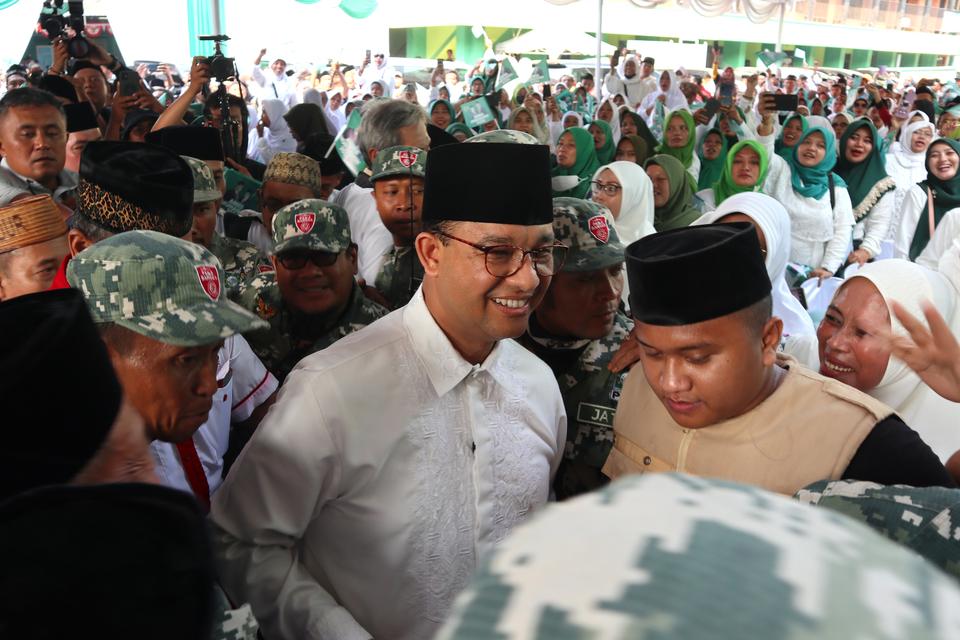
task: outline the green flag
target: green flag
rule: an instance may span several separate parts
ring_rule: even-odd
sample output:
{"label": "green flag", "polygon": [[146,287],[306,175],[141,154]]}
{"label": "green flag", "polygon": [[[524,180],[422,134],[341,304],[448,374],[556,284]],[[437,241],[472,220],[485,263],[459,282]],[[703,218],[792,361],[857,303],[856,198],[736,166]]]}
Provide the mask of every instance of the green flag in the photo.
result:
{"label": "green flag", "polygon": [[376,10],[377,6],[377,0],[342,0],[339,5],[339,8],[352,18],[358,19],[362,19],[366,18]]}
{"label": "green flag", "polygon": [[540,60],[534,67],[532,73],[528,82],[531,84],[542,83],[550,83],[549,66],[545,60]]}
{"label": "green flag", "polygon": [[482,97],[466,103],[462,105],[462,114],[466,124],[475,130],[481,129],[483,125],[491,121],[495,121],[496,118],[486,99]]}
{"label": "green flag", "polygon": [[501,63],[501,67],[496,86],[496,90],[500,90],[509,83],[518,78],[518,75],[512,63],[509,58],[505,58]]}
{"label": "green flag", "polygon": [[779,63],[788,58],[787,54],[780,52],[773,52],[765,50],[759,53],[757,57],[758,63],[762,63],[765,68],[775,64]]}
{"label": "green flag", "polygon": [[366,163],[356,139],[356,131],[361,121],[361,112],[359,108],[355,108],[352,112],[345,127],[339,133],[327,155],[335,148],[346,166],[356,178],[366,167]]}

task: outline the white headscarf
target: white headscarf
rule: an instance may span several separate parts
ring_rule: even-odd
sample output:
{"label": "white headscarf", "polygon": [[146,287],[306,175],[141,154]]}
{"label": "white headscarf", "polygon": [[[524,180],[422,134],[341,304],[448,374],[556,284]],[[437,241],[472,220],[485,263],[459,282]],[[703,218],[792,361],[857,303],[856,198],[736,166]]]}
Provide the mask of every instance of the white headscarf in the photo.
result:
{"label": "white headscarf", "polygon": [[[324,114],[328,121],[328,125],[333,125],[333,136],[346,124],[345,107],[345,101],[342,100],[342,95],[340,91],[331,89],[326,92],[327,100],[327,104],[324,110]],[[341,95],[341,103],[339,108],[335,110],[331,108],[332,98],[335,95]]]}
{"label": "white headscarf", "polygon": [[288,126],[283,116],[288,110],[286,105],[283,101],[276,99],[267,99],[262,101],[262,111],[269,117],[270,125],[264,129],[263,140],[266,144],[266,149],[257,149],[259,157],[253,158],[266,164],[275,155],[280,152],[294,152],[297,148],[297,142],[293,139]]}
{"label": "white headscarf", "polygon": [[[927,115],[920,111],[913,111],[908,115],[908,120],[915,115],[921,115],[923,119],[916,122],[906,124],[901,130],[899,140],[892,145],[888,156],[893,162],[888,162],[888,166],[892,164],[899,169],[897,174],[916,176],[923,173],[919,180],[923,179],[926,174],[925,160],[926,156],[925,150],[921,152],[913,152],[911,148],[912,136],[918,130],[925,128],[930,128],[934,140],[937,136],[936,128],[929,120]],[[893,176],[901,187],[907,186],[900,184],[901,180],[898,176]],[[918,181],[911,178],[910,183]]]}
{"label": "white headscarf", "polygon": [[[646,109],[654,106],[659,96],[666,95],[664,107],[664,113],[668,114],[673,111],[680,109],[690,110],[688,101],[679,88],[680,82],[674,74],[668,70],[663,70],[660,75],[661,79],[665,74],[670,80],[670,86],[666,92],[662,91],[659,80],[658,80],[656,90],[652,92],[645,97],[641,106],[641,115],[645,115]],[[648,120],[654,116],[655,111],[649,115]]]}
{"label": "white headscarf", "polygon": [[616,104],[612,102],[612,98],[608,97],[601,101],[594,113],[594,119],[598,119],[597,115],[603,104],[608,103],[612,110],[611,120],[606,121],[610,126],[612,130],[614,146],[618,143],[621,136],[620,127],[620,109]]}
{"label": "white headscarf", "polygon": [[583,127],[584,125],[583,117],[579,112],[570,110],[562,114],[560,121],[561,128],[565,129],[564,123],[568,116],[575,116],[577,120],[577,127]]}
{"label": "white headscarf", "polygon": [[711,224],[727,215],[734,213],[742,213],[752,218],[763,233],[766,243],[765,265],[772,285],[773,315],[783,320],[785,336],[815,335],[816,330],[808,313],[790,291],[785,278],[786,269],[790,253],[791,235],[790,217],[785,208],[774,198],[758,192],[746,192],[733,195],[724,200],[717,209],[702,216],[695,224]]}
{"label": "white headscarf", "polygon": [[[867,393],[891,407],[931,448],[945,463],[960,447],[960,404],[948,401],[934,392],[901,360],[891,357],[883,377],[878,385]],[[931,301],[956,336],[959,329],[957,292],[944,276],[906,260],[888,259],[866,264],[849,281],[859,277],[866,278],[876,286],[889,307],[894,300],[927,326],[921,305],[922,300]],[[896,336],[908,334],[890,309],[891,329]]]}
{"label": "white headscarf", "polygon": [[[638,84],[644,80],[641,76],[642,67],[641,62],[635,54],[629,54],[621,59],[617,68],[617,73],[622,83],[627,86]],[[633,77],[629,78],[625,77],[625,69],[626,63],[631,60],[633,60],[635,64],[635,73]]]}

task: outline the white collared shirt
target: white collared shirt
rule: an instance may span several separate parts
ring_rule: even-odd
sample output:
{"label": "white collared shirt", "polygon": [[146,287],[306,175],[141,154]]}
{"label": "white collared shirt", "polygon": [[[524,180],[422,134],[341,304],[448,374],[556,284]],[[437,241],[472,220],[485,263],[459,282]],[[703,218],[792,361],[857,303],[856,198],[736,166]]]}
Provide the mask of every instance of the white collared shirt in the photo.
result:
{"label": "white collared shirt", "polygon": [[[242,422],[251,416],[254,410],[276,390],[279,384],[275,377],[269,373],[242,336],[236,334],[226,339],[218,354],[219,365],[217,375],[219,385],[208,419],[193,435],[193,441],[207,480],[211,497],[222,483],[224,460],[229,444],[231,424]],[[153,441],[150,445],[150,450],[156,464],[156,471],[161,483],[166,486],[193,494],[175,445],[167,442]]]}
{"label": "white collared shirt", "polygon": [[337,194],[337,199],[333,201],[347,211],[350,227],[352,241],[358,245],[358,273],[369,284],[374,282],[387,255],[394,246],[393,236],[383,223],[378,212],[371,188],[364,188],[355,183],[351,183]]}
{"label": "white collared shirt", "polygon": [[550,368],[512,340],[501,340],[481,365],[471,365],[461,357],[433,319],[420,289],[408,305],[300,362],[284,383],[277,402],[246,447],[216,497],[211,511],[222,585],[236,601],[250,602],[268,638],[430,638],[445,618],[457,593],[467,584],[481,556],[549,500],[551,481],[563,454],[567,422],[559,389]]}
{"label": "white collared shirt", "polygon": [[79,182],[79,177],[77,173],[63,168],[58,175],[59,184],[56,189],[52,192],[41,184],[30,178],[20,175],[12,170],[5,157],[0,162],[0,206],[5,206],[10,203],[12,199],[23,193],[29,193],[33,195],[50,195],[56,202],[61,203],[64,195],[76,189]]}

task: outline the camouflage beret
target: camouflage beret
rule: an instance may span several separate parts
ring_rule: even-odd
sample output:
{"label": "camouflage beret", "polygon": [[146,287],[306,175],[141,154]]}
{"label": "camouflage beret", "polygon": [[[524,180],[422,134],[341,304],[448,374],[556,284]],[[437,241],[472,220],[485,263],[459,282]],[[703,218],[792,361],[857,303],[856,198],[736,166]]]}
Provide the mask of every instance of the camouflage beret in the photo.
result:
{"label": "camouflage beret", "polygon": [[554,226],[555,240],[569,246],[569,251],[561,271],[568,272],[583,272],[607,268],[625,262],[625,247],[621,242],[615,229],[612,215],[607,208],[591,201],[567,197],[553,198]]}
{"label": "camouflage beret", "polygon": [[302,186],[312,189],[316,195],[320,194],[322,189],[321,174],[318,162],[307,156],[292,152],[282,152],[276,154],[267,165],[262,182],[274,182]]}
{"label": "camouflage beret", "polygon": [[234,334],[267,327],[266,323],[227,299],[223,290],[224,274],[219,260],[202,246],[154,231],[131,231],[112,236],[93,245],[70,260],[67,271],[68,282],[83,293],[95,323],[113,323],[160,342],[182,346],[197,346],[211,344]]}
{"label": "camouflage beret", "polygon": [[372,170],[371,182],[384,178],[399,176],[410,176],[424,178],[427,158],[427,152],[417,147],[405,146],[393,146],[378,152]]}
{"label": "camouflage beret", "polygon": [[347,249],[352,243],[348,215],[343,208],[335,204],[317,199],[306,199],[285,206],[275,214],[272,221],[274,246],[273,255],[295,249],[302,249],[338,253]]}
{"label": "camouflage beret", "polygon": [[218,188],[212,171],[206,163],[198,159],[187,156],[181,156],[189,165],[193,175],[194,183],[193,200],[194,204],[209,202],[220,199],[222,196]]}
{"label": "camouflage beret", "polygon": [[464,142],[475,143],[503,143],[526,144],[536,145],[541,143],[533,136],[522,131],[507,129],[499,129],[478,134],[471,137]]}

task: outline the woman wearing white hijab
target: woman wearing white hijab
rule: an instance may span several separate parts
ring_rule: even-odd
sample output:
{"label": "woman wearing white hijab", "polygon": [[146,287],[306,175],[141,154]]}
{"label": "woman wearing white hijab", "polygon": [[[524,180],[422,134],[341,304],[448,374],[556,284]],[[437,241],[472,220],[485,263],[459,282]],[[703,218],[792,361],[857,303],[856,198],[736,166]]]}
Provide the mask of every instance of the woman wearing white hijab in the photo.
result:
{"label": "woman wearing white hijab", "polygon": [[656,90],[645,97],[638,112],[651,125],[656,115],[656,104],[659,100],[663,104],[665,115],[678,109],[685,109],[689,111],[689,104],[679,88],[679,82],[671,71],[665,70],[660,73],[658,85]]}
{"label": "woman wearing white hijab", "polygon": [[613,102],[611,96],[601,101],[594,114],[594,119],[599,119],[605,121],[611,128],[613,136],[613,142],[616,146],[621,137],[619,108]]}
{"label": "woman wearing white hijab", "polygon": [[910,335],[892,311],[892,302],[897,303],[926,326],[921,303],[932,302],[955,336],[960,328],[957,291],[946,276],[905,260],[889,259],[866,264],[838,290],[818,331],[820,363],[820,373],[855,387],[892,407],[904,422],[918,433],[945,464],[960,448],[960,405],[942,398],[932,390],[901,360],[891,355],[891,346],[882,338],[887,331],[898,337]]}
{"label": "woman wearing white hijab", "polygon": [[897,185],[894,198],[894,218],[890,229],[896,229],[904,199],[912,186],[924,180],[927,176],[927,168],[925,162],[926,149],[937,136],[935,127],[929,120],[926,114],[920,111],[911,112],[906,125],[901,130],[899,140],[895,141],[887,154],[885,166],[888,175],[893,178]]}
{"label": "woman wearing white hijab", "polygon": [[262,137],[259,133],[260,127],[258,126],[257,135],[252,135],[250,142],[251,150],[248,156],[252,159],[267,164],[279,152],[295,152],[297,148],[297,143],[293,138],[283,117],[287,110],[286,106],[282,101],[274,99],[262,100],[262,110],[261,121],[263,122]]}
{"label": "woman wearing white hijab", "polygon": [[758,229],[762,248],[765,252],[765,265],[772,285],[773,315],[783,320],[783,337],[798,336],[815,336],[815,328],[808,313],[790,291],[785,276],[790,253],[791,237],[790,217],[783,205],[768,195],[756,192],[744,192],[727,197],[717,209],[702,216],[695,224],[711,224],[719,222],[751,221]]}
{"label": "woman wearing white hijab", "polygon": [[655,81],[651,76],[643,77],[641,62],[634,54],[629,54],[619,61],[616,73],[609,73],[604,81],[605,95],[610,96],[621,93],[631,107],[635,107],[654,89]]}

